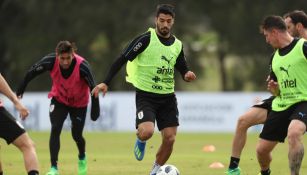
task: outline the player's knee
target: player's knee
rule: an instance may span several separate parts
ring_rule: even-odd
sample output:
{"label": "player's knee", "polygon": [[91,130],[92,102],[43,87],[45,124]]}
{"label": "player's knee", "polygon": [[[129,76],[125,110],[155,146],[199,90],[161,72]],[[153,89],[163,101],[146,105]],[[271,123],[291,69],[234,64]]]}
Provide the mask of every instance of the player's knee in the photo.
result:
{"label": "player's knee", "polygon": [[257,156],[261,156],[266,155],[270,153],[269,150],[270,149],[267,149],[263,146],[259,144],[258,144],[256,148],[256,150]]}
{"label": "player's knee", "polygon": [[248,129],[251,125],[251,123],[248,119],[246,115],[241,115],[243,116],[240,116],[237,122],[237,127],[243,129]]}
{"label": "player's knee", "polygon": [[51,135],[58,136],[60,135],[62,128],[63,127],[57,126],[52,126],[51,131]]}
{"label": "player's knee", "polygon": [[263,153],[265,153],[264,150],[257,147],[256,150],[257,157],[261,157],[266,154]]}
{"label": "player's knee", "polygon": [[145,141],[149,139],[153,136],[154,132],[154,129],[149,127],[139,127],[138,130],[137,135],[139,139]]}
{"label": "player's knee", "polygon": [[289,144],[292,145],[290,144],[295,144],[300,141],[302,134],[299,130],[289,130],[288,133],[287,137],[288,139]]}
{"label": "player's knee", "polygon": [[30,139],[28,145],[27,144],[28,149],[33,150],[37,149],[36,148],[36,146],[35,142]]}
{"label": "player's knee", "polygon": [[169,145],[173,145],[175,142],[176,135],[167,135],[163,137],[163,142]]}
{"label": "player's knee", "polygon": [[153,136],[154,132],[154,125],[139,125],[137,132],[137,135],[139,139],[145,141],[149,139]]}
{"label": "player's knee", "polygon": [[77,142],[83,139],[83,138],[82,134],[72,133],[72,136],[75,142],[76,141]]}
{"label": "player's knee", "polygon": [[138,135],[139,139],[144,141],[147,140],[153,136],[154,131],[149,130],[145,130],[147,131],[139,132]]}
{"label": "player's knee", "polygon": [[20,143],[20,144],[17,145],[17,146],[22,152],[31,150],[35,150],[35,144],[32,140],[32,139],[27,136],[28,137],[24,137]]}

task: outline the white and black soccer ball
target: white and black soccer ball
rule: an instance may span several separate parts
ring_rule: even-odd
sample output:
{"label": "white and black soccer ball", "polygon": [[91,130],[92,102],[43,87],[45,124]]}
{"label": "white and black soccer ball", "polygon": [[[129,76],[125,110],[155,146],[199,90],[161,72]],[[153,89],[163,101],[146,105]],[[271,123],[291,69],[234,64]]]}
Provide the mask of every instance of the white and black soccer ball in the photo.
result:
{"label": "white and black soccer ball", "polygon": [[164,165],[160,167],[157,172],[156,175],[180,175],[180,173],[178,169],[173,165]]}

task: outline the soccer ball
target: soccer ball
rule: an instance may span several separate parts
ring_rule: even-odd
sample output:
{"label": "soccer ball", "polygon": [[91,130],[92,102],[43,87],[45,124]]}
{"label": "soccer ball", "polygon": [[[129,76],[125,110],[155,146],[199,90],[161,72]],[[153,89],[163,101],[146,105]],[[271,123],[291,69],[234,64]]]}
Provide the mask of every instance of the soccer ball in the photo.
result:
{"label": "soccer ball", "polygon": [[173,165],[164,165],[160,167],[157,172],[156,175],[180,175],[180,173],[178,169]]}

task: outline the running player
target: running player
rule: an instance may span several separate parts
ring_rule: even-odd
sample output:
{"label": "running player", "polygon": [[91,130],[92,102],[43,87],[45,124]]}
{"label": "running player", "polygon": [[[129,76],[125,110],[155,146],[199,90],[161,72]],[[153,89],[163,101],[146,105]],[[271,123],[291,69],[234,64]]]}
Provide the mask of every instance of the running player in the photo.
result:
{"label": "running player", "polygon": [[196,77],[194,73],[188,69],[183,50],[182,42],[170,33],[173,26],[175,17],[174,7],[170,5],[164,4],[158,6],[156,13],[155,24],[155,28],[149,28],[149,30],[132,41],[124,52],[115,62],[112,66],[104,82],[96,86],[92,92],[97,96],[99,91],[106,93],[111,80],[123,65],[128,62],[127,67],[127,81],[133,84],[136,89],[136,119],[137,137],[134,149],[134,154],[137,160],[142,160],[144,156],[146,141],[150,139],[153,135],[156,121],[159,130],[161,131],[162,143],[156,155],[156,159],[149,175],[155,175],[160,166],[164,165],[171,156],[179,122],[176,96],[174,92],[174,69],[176,68],[181,74],[183,79],[188,82],[193,81]]}
{"label": "running player", "polygon": [[[51,133],[49,143],[51,162],[51,167],[47,175],[59,175],[58,168],[58,156],[60,148],[60,136],[64,122],[69,114],[72,124],[71,128],[72,136],[77,146],[79,152],[78,157],[79,160],[78,165],[78,175],[86,175],[87,171],[87,161],[85,152],[86,152],[85,148],[86,144],[83,134],[90,91],[95,87],[94,79],[91,70],[87,61],[75,52],[75,46],[68,41],[60,41],[56,47],[56,53],[52,53],[46,56],[37,63],[33,65],[27,73],[23,81],[17,91],[18,96],[22,97],[28,83],[34,78],[44,72],[49,71],[52,79],[52,88],[47,98],[51,98],[50,111]],[[91,118],[95,121],[99,115],[99,102],[98,98],[92,97],[92,103]]]}

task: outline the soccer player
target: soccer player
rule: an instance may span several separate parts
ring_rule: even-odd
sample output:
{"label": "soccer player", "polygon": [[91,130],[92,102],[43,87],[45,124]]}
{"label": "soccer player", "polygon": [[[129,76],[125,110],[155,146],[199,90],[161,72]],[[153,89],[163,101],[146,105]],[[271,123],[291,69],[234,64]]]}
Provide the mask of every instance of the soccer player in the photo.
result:
{"label": "soccer player", "polygon": [[304,147],[302,143],[302,135],[306,132],[307,116],[307,85],[305,78],[307,75],[307,41],[303,39],[294,38],[288,33],[286,23],[282,17],[272,15],[265,18],[262,23],[261,28],[266,40],[275,50],[272,60],[271,67],[272,71],[270,75],[271,79],[268,83],[268,89],[275,97],[272,103],[272,110],[269,114],[262,131],[260,135],[260,139],[257,145],[257,156],[261,169],[260,175],[269,175],[270,171],[271,153],[278,142],[283,142],[286,137],[288,138],[289,149],[288,156],[291,175],[298,175],[300,170],[301,164],[304,154]]}
{"label": "soccer player", "polygon": [[137,37],[129,44],[127,48],[120,56],[111,67],[104,81],[96,86],[92,92],[96,97],[101,90],[104,96],[107,91],[110,81],[123,65],[127,62],[127,75],[126,80],[134,85],[136,92],[136,119],[137,137],[134,149],[134,154],[137,160],[142,160],[144,156],[146,141],[150,139],[153,135],[156,121],[159,130],[161,131],[162,143],[156,154],[156,158],[150,175],[155,175],[160,166],[164,165],[171,155],[177,131],[179,125],[179,121],[176,97],[174,91],[174,69],[176,68],[181,74],[183,79],[187,82],[193,81],[196,77],[194,73],[188,69],[187,63],[185,58],[181,41],[171,34],[171,30],[173,26],[175,15],[173,6],[166,4],[157,6],[155,22],[155,28],[151,28],[146,32]]}
{"label": "soccer player", "polygon": [[[6,110],[1,101],[0,102],[0,137],[6,140],[7,144],[12,144],[16,146],[23,154],[25,168],[29,175],[39,175],[38,165],[38,161],[35,149],[34,143],[28,135],[21,124]],[[17,97],[12,91],[6,81],[0,73],[0,92],[9,98],[13,103],[15,107],[18,111],[22,120],[26,119],[29,113],[28,109],[21,103]],[[3,174],[1,165],[0,161],[0,175]]]}
{"label": "soccer player", "polygon": [[285,23],[286,23],[288,32],[294,37],[299,37],[307,39],[307,14],[304,12],[299,10],[295,10],[293,11],[288,13],[284,15]]}
{"label": "soccer player", "polygon": [[[77,54],[76,54],[74,45],[67,41],[60,41],[56,47],[56,53],[49,54],[31,67],[17,91],[18,96],[22,97],[28,83],[34,78],[45,71],[49,71],[52,82],[52,88],[47,97],[51,99],[50,110],[49,110],[51,126],[51,133],[49,143],[51,162],[51,167],[47,175],[58,175],[58,156],[60,148],[60,136],[63,124],[69,114],[72,124],[71,128],[72,136],[77,146],[79,152],[78,159],[79,157],[78,168],[78,175],[86,175],[87,171],[87,165],[86,152],[85,148],[86,144],[83,134],[90,91],[95,87],[94,79],[88,62],[84,58]],[[92,97],[91,99],[92,103],[91,116],[92,120],[96,120],[99,115],[99,102],[98,98]]]}
{"label": "soccer player", "polygon": [[[269,98],[264,100],[257,104],[253,106],[245,113],[239,117],[232,145],[232,152],[229,165],[229,168],[227,172],[228,175],[240,175],[241,170],[239,167],[240,156],[246,142],[248,128],[255,125],[264,123],[267,117],[267,115],[271,110],[271,106],[274,95]],[[307,39],[307,15],[302,11],[295,10],[284,15],[284,19],[287,26],[288,32],[294,37],[299,37]]]}

